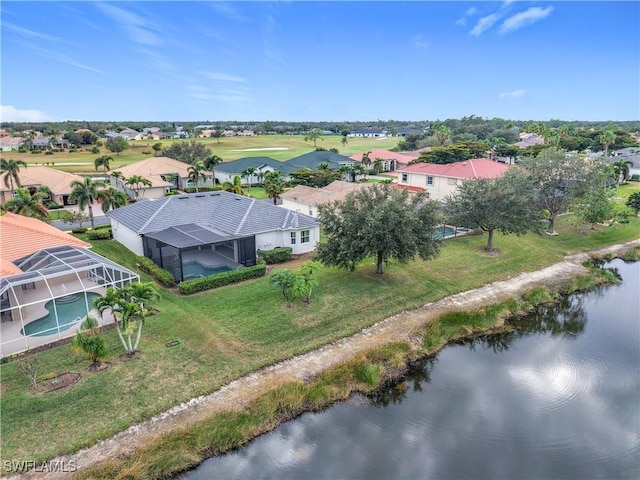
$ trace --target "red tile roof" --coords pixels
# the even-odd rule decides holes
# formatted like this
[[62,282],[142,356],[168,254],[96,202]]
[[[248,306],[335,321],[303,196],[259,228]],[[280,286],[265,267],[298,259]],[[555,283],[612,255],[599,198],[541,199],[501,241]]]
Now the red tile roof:
[[11,262],[43,249],[67,245],[81,247],[90,247],[90,244],[85,242],[50,225],[37,219],[18,215],[11,213],[6,213],[0,217],[0,277],[22,273],[20,269]]
[[484,158],[446,164],[418,163],[401,169],[397,172],[404,173],[413,173],[444,177],[465,179],[482,178],[494,178],[503,175],[510,167],[510,166]]
[[[380,158],[383,160],[389,160],[393,159],[402,164],[406,164],[412,160],[418,158],[419,154],[404,154],[383,149],[377,149],[373,150],[369,150],[370,154],[369,157],[372,163],[375,162],[375,158]],[[361,161],[363,154],[368,152],[363,152],[361,153],[354,154],[348,157],[357,161]]]

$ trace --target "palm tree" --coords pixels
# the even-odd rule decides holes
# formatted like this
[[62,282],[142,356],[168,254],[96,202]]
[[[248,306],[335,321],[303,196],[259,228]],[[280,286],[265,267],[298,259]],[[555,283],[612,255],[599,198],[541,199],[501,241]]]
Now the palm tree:
[[92,336],[79,330],[71,343],[75,349],[84,351],[92,361],[92,363],[89,368],[90,371],[96,371],[100,369],[102,365],[102,359],[104,359],[108,353],[108,349],[102,338],[98,336]]
[[99,167],[102,167],[104,171],[105,177],[110,168],[110,162],[113,161],[113,158],[105,155],[106,156],[101,156],[95,159],[94,162],[95,170],[97,171]]
[[365,168],[363,164],[358,163],[352,166],[352,169],[354,177],[354,181],[356,180],[358,175],[362,176],[366,176],[366,174],[367,170]]
[[342,138],[341,142],[343,146],[346,146],[348,142],[347,135],[343,135]]
[[222,158],[216,155],[211,155],[206,158],[203,162],[205,168],[210,169],[212,173],[212,185],[215,186],[217,181],[215,175],[215,166],[223,162]]
[[21,167],[27,168],[26,162],[19,160],[12,160],[0,159],[0,174],[4,174],[4,183],[6,187],[10,189],[12,197],[14,196],[15,192],[14,182],[19,187],[21,187],[21,184],[19,176],[19,171]]
[[598,137],[600,143],[605,146],[604,153],[604,159],[608,158],[608,150],[610,145],[615,142],[616,138],[614,131],[610,130],[604,130]]
[[101,203],[102,207],[102,211],[106,214],[110,210],[118,208],[127,205],[127,196],[122,192],[116,188],[109,186],[106,190],[102,190],[98,192],[98,197]]
[[273,171],[265,174],[264,179],[264,188],[269,198],[273,198],[274,205],[276,205],[280,194],[284,192],[284,180],[280,171]]
[[440,146],[444,146],[451,136],[451,129],[447,126],[443,124],[439,124],[434,130],[434,135],[440,144]]
[[307,303],[311,302],[312,289],[318,285],[317,274],[321,267],[321,263],[316,261],[312,261],[302,265],[300,269],[301,283],[304,288],[303,302]]
[[622,183],[628,180],[630,172],[630,168],[634,164],[630,161],[626,161],[622,159],[618,161],[611,164],[611,166],[616,176],[617,184],[618,186]]
[[77,201],[79,208],[83,210],[88,207],[90,221],[91,223],[91,227],[94,228],[94,220],[92,206],[98,199],[98,189],[105,186],[104,182],[94,180],[89,177],[85,177],[82,181],[74,181],[71,183],[72,191],[68,199],[72,201]]
[[382,159],[379,157],[377,157],[373,165],[373,168],[376,172],[378,174],[382,171],[383,167]]
[[255,173],[256,169],[253,167],[248,167],[242,171],[242,175],[243,177],[247,177],[248,181],[249,197],[250,195],[251,189],[253,176]]
[[34,195],[31,195],[28,189],[19,188],[13,198],[7,202],[4,207],[6,211],[24,216],[36,218],[46,221],[49,215],[47,207],[43,204],[42,200],[46,194],[37,191]]
[[137,201],[140,197],[140,191],[142,191],[142,197],[144,197],[144,193],[147,187],[152,185],[151,181],[139,175],[133,175],[126,179],[125,183],[130,189],[134,191],[135,196]]
[[233,182],[226,181],[222,183],[222,190],[230,192],[235,193],[239,195],[244,195],[245,193],[242,187],[242,181],[239,175],[235,175],[233,178]]
[[148,316],[154,302],[160,299],[160,295],[157,288],[153,282],[134,282],[121,289],[122,298],[126,301],[136,303],[139,309],[139,313],[136,320],[138,326],[135,341],[131,346],[131,339],[129,336],[129,348],[134,352],[137,350],[145,317]]
[[111,174],[109,175],[116,180],[115,182],[117,188],[119,181],[122,182],[124,182],[125,178],[123,174],[121,172],[117,171],[109,173]]
[[200,177],[205,177],[202,173],[205,169],[204,163],[201,161],[197,161],[187,169],[188,176],[189,180],[193,181],[196,189],[196,193],[200,191],[198,186]]
[[363,165],[368,169],[372,162],[370,156],[372,153],[370,150],[362,155],[362,165]]

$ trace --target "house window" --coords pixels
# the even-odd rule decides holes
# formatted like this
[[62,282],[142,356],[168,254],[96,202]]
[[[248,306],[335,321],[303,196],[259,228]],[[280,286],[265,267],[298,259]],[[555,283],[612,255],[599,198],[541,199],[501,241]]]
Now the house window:
[[291,243],[292,245],[296,244],[296,232],[294,231],[295,232],[291,232]]
[[433,185],[433,177],[431,176],[427,176],[427,185]]
[[308,243],[310,240],[310,232],[309,230],[305,230],[301,232],[301,243]]
[[402,173],[401,181],[404,183],[407,183],[408,181],[408,174],[406,173]]
[[309,208],[309,215],[313,216],[313,208],[311,205]]

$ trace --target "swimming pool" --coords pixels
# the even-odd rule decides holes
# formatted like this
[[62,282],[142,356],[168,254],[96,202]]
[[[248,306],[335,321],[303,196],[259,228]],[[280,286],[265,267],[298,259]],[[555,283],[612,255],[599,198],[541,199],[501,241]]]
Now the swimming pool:
[[231,268],[225,265],[210,266],[204,265],[196,261],[188,261],[183,263],[183,275],[184,279],[197,278],[207,276],[232,270]]
[[[46,336],[58,333],[58,328],[55,315],[54,304],[58,314],[59,326],[59,332],[66,331],[84,318],[88,312],[84,293],[78,293],[48,301],[45,305],[45,309],[50,313],[42,317],[27,324],[20,332],[23,336]],[[90,310],[94,299],[99,297],[99,294],[88,292],[87,297]]]
[[435,232],[434,237],[439,239],[446,238],[454,236],[459,236],[468,234],[470,230],[466,228],[462,227],[455,227],[448,225],[443,225],[445,226],[440,226],[436,228]]

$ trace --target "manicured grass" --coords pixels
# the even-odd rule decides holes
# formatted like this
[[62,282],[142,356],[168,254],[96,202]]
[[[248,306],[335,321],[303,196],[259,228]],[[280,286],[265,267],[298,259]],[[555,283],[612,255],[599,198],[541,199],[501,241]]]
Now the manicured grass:
[[[315,150],[312,142],[305,142],[303,135],[262,135],[251,137],[235,137],[221,138],[220,142],[212,138],[196,139],[211,149],[212,153],[218,155],[225,161],[229,161],[244,157],[267,156],[277,160],[284,161]],[[57,152],[51,155],[9,152],[2,152],[3,158],[25,161],[28,164],[48,165],[53,168],[75,173],[95,173],[94,160],[99,156],[108,155],[114,158],[109,167],[115,169],[154,156],[151,146],[159,142],[154,140],[129,142],[130,148],[118,155],[110,152],[103,146],[98,154],[89,153],[90,148],[71,153],[67,152]],[[397,146],[399,138],[376,139],[355,137],[349,139],[346,147],[341,144],[342,136],[324,136],[316,145],[326,149],[337,148],[341,154],[348,156],[374,149],[389,149]],[[160,141],[165,148],[176,142],[183,142],[188,140],[169,139]],[[259,149],[284,148],[284,150],[261,150]],[[152,153],[142,154],[143,151]]]
[[[640,238],[640,219],[632,218],[630,224],[599,228],[588,236],[579,235],[580,226],[573,226],[571,216],[562,216],[558,223],[559,236],[527,235],[522,237],[497,235],[494,241],[500,255],[487,255],[482,249],[487,241],[484,236],[461,237],[444,243],[440,257],[430,262],[417,261],[404,265],[390,264],[383,275],[376,275],[374,261],[366,260],[353,272],[322,268],[312,305],[298,303],[287,309],[278,290],[270,286],[268,277],[185,297],[162,288],[158,314],[150,318],[144,327],[139,358],[123,361],[115,331],[107,332],[104,337],[111,350],[109,358],[111,368],[98,373],[86,372],[89,362],[67,345],[37,354],[41,379],[66,371],[81,371],[84,377],[74,386],[41,396],[29,394],[27,377],[20,373],[18,360],[2,366],[2,459],[41,460],[84,447],[195,396],[212,392],[230,381],[258,368],[313,349],[354,333],[404,309],[416,307],[450,294],[470,289],[526,271],[533,271],[558,261],[567,254]],[[93,250],[135,270],[134,255],[113,241],[95,241]],[[376,367],[362,367],[361,380],[372,383],[377,376]],[[180,346],[166,349],[165,341],[179,339]]]

